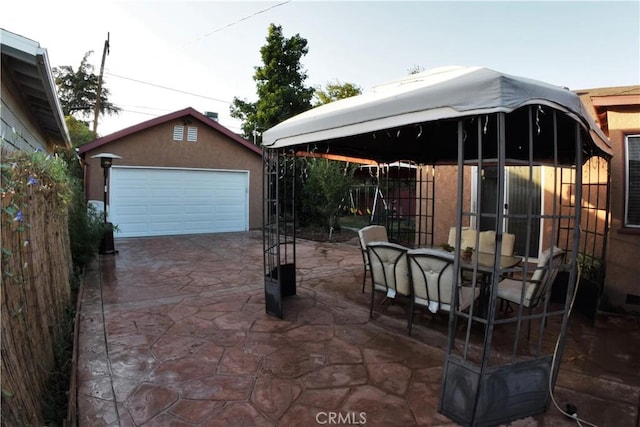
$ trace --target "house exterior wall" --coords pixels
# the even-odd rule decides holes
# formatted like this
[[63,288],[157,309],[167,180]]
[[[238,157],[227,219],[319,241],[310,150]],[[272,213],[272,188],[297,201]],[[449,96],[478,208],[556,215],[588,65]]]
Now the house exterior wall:
[[[184,119],[180,118],[113,140],[106,145],[97,147],[85,153],[87,196],[87,200],[103,200],[103,186],[104,176],[99,160],[90,157],[103,152],[115,153],[123,158],[114,160],[114,166],[138,166],[249,171],[249,227],[253,229],[262,227],[262,159],[260,155],[246,148],[207,125],[195,119],[190,119],[192,123],[185,125]],[[198,142],[186,142],[187,126],[198,127]],[[183,141],[173,141],[173,130],[176,125],[186,127]]]
[[47,143],[47,139],[33,120],[33,116],[29,111],[16,93],[15,87],[9,79],[9,72],[0,73],[2,77],[1,90],[1,101],[2,105],[1,112],[2,117],[0,130],[3,137],[3,147],[10,150],[14,150],[33,151],[37,149],[41,149],[49,153],[53,153],[53,145]]
[[[455,226],[457,210],[458,180],[458,166],[436,166],[435,195],[436,205],[434,215],[434,245],[438,246],[447,242],[450,228]],[[572,197],[576,193],[573,185],[566,185],[561,189],[559,171],[557,179],[557,188],[554,192],[554,184],[556,180],[554,168],[550,167],[542,167],[542,198],[543,214],[552,215],[554,208],[554,194],[556,194],[556,203],[555,210],[559,209],[559,201],[557,196],[562,196],[564,206],[568,204],[570,199],[572,206],[575,201]],[[472,211],[472,181],[473,167],[466,165],[464,174],[463,193],[463,210]],[[604,229],[604,217],[600,212],[590,211],[583,213],[583,229],[595,229],[602,233]],[[539,247],[540,252],[549,247],[558,234],[552,222],[543,220],[541,227],[542,240]],[[560,232],[560,243],[571,243],[572,236],[568,236]],[[593,182],[606,180],[606,173],[597,177],[590,175]],[[575,181],[571,169],[565,169],[563,173],[570,174],[570,183]],[[604,209],[603,203],[606,199],[606,194],[600,194],[600,208]],[[586,170],[593,167],[592,163],[588,162],[584,167],[585,171],[582,175],[587,176]],[[598,242],[599,244],[598,250],[602,249],[602,242]],[[471,224],[463,222],[463,227]],[[596,257],[602,254],[596,252]],[[596,200],[595,195],[590,198]],[[468,218],[463,217],[463,221]],[[595,245],[587,245],[591,247]]]
[[625,228],[624,221],[626,169],[625,140],[625,135],[640,134],[640,105],[630,107],[609,108],[607,112],[607,119],[610,139],[614,150],[614,156],[611,163],[611,183],[610,228],[608,248],[606,259],[606,272],[604,290],[604,308],[620,309],[630,312],[640,312],[640,305],[636,303],[627,303],[631,295],[630,302],[636,302],[640,296],[640,281],[638,277],[640,270],[638,259],[640,258],[640,229]]
[[[458,166],[440,165],[435,167],[435,193],[434,198],[435,202],[434,217],[434,245],[439,246],[447,242],[450,228],[456,225],[458,185]],[[467,211],[471,209],[471,167],[466,167],[463,188],[463,209]],[[464,227],[470,224],[463,224]]]

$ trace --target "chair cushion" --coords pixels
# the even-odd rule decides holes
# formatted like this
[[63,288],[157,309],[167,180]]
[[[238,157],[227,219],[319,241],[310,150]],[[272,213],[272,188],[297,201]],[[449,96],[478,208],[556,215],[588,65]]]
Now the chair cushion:
[[[439,249],[417,249],[407,251],[412,286],[414,302],[427,308],[434,313],[440,310],[450,311],[452,302],[452,288],[457,285],[454,274],[453,264],[455,255]],[[470,305],[479,294],[480,288],[460,287],[459,304],[460,309],[464,309]]]
[[358,230],[358,234],[360,243],[363,250],[365,250],[368,243],[375,241],[379,241],[388,242],[388,237],[387,232],[385,227],[380,225],[369,225]]
[[515,244],[515,234],[507,233],[503,233],[502,240],[502,246],[501,255],[506,256],[513,256]]
[[486,231],[481,231],[479,234],[479,249],[478,247],[479,252],[490,253],[495,253],[496,244],[495,240],[496,236],[496,232],[493,230],[488,230]]
[[472,229],[464,229],[463,231],[462,229],[461,242],[460,249],[463,250],[467,248],[468,247],[470,247],[474,249],[476,248],[476,234],[477,234],[476,230]]
[[[498,297],[508,301],[520,304],[522,294],[523,286],[522,280],[519,280],[508,278],[501,280],[498,287]],[[537,285],[537,283],[525,282],[524,285],[524,298],[522,305],[527,308],[531,306],[532,299]]]
[[[541,253],[538,259],[537,268],[531,277],[532,281],[537,281],[541,280],[545,272],[545,268],[540,268],[546,266],[550,259],[551,255],[551,248],[548,248]],[[563,252],[559,247],[553,247],[553,255]]]
[[[398,294],[407,296],[410,295],[410,287],[406,254],[408,248],[394,243],[376,241],[368,243],[369,259],[374,285],[376,290],[383,290],[392,289]],[[396,295],[392,292],[387,294],[391,298]]]

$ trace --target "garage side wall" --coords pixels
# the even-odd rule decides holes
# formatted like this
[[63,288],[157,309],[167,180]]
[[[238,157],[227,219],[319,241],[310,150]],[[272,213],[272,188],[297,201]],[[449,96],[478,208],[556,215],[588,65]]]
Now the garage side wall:
[[[146,167],[237,170],[249,172],[249,229],[262,228],[262,162],[261,155],[251,150],[206,124],[194,119],[186,122],[182,119],[177,119],[115,140],[85,153],[86,169],[86,188],[88,200],[103,200],[103,173],[99,159],[94,159],[90,156],[105,152],[116,154],[123,158],[114,161],[115,166],[141,166]],[[185,132],[181,141],[174,140],[174,126],[181,126]],[[197,140],[193,142],[187,141],[187,132],[189,128],[196,128]]]

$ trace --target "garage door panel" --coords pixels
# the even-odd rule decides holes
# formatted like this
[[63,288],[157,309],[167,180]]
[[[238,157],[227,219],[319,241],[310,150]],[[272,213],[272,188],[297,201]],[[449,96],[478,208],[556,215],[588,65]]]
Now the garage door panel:
[[243,231],[248,229],[248,173],[244,172],[114,167],[111,176],[111,194],[110,217],[112,222],[117,225],[119,230],[117,237],[188,234],[235,231]]

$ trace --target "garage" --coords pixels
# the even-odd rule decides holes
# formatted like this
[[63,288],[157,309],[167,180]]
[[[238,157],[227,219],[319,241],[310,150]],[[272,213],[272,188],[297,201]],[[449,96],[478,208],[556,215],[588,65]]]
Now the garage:
[[262,193],[263,168],[262,149],[192,108],[187,108],[134,125],[80,146],[78,151],[85,169],[85,194],[88,201],[101,204],[104,199],[104,171],[100,159],[103,155],[116,156],[109,170],[108,199],[109,220],[118,227],[114,238],[246,231],[261,228],[263,208]]
[[131,237],[188,234],[244,231],[248,230],[248,202],[249,171],[139,167],[113,167],[110,175],[110,221],[118,227],[117,237]]

